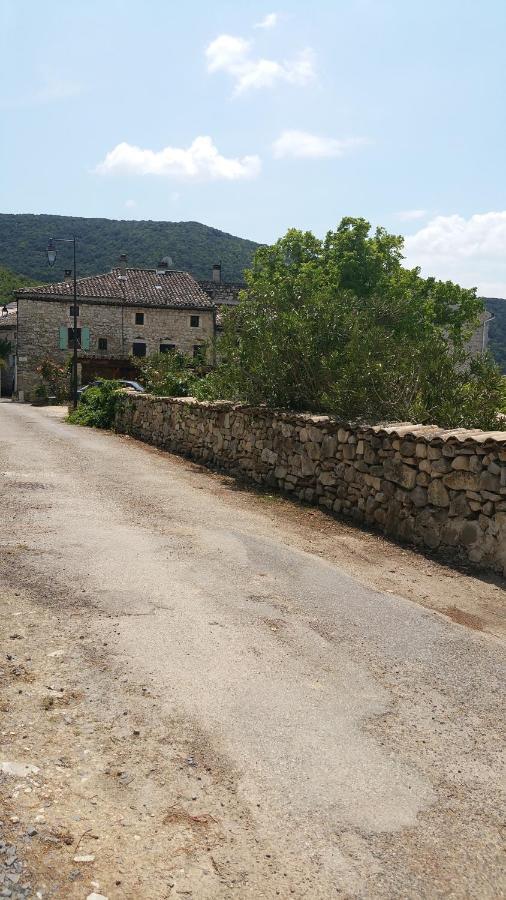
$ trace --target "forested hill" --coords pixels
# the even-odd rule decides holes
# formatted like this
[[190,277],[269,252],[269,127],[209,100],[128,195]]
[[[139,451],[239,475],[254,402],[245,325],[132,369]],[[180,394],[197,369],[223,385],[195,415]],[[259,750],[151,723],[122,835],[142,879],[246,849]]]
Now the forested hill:
[[506,299],[500,298],[484,298],[487,310],[495,317],[489,326],[489,347],[495,359],[505,374],[506,372]]
[[55,268],[49,269],[44,251],[50,237],[67,237],[75,233],[80,239],[78,250],[78,275],[86,275],[107,272],[116,264],[121,253],[128,254],[128,265],[153,268],[162,257],[170,256],[176,269],[186,270],[203,279],[210,278],[213,264],[221,261],[223,278],[230,281],[242,279],[244,269],[248,267],[258,244],[223,232],[196,222],[131,221],[85,218],[40,214],[0,214],[0,265],[39,281],[59,280],[63,275],[63,269],[72,267],[71,245],[58,245],[59,253]]

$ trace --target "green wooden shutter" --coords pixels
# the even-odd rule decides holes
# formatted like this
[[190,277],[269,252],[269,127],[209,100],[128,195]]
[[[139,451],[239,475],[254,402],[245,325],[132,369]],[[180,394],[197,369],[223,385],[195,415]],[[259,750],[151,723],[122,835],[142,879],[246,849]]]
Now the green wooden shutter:
[[90,331],[89,327],[85,326],[81,330],[81,349],[87,351],[89,350],[90,344]]
[[66,326],[60,326],[59,331],[59,346],[61,350],[68,349],[68,330]]

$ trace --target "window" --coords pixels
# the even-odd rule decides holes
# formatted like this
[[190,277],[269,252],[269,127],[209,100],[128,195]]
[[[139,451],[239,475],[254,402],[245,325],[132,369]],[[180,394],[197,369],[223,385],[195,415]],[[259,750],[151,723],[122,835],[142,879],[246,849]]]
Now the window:
[[204,362],[204,349],[203,345],[199,344],[193,346],[193,358],[201,363]]
[[107,338],[102,337],[98,339],[98,349],[102,351],[106,351],[108,347],[108,343]]
[[[69,309],[69,316],[72,317],[74,316],[74,305],[71,305]],[[79,308],[78,304],[75,308],[75,312],[76,316],[79,316]]]
[[160,353],[167,353],[175,350],[176,349],[176,345],[171,343],[160,343]]
[[138,357],[146,357],[146,343],[142,342],[135,341],[132,346],[132,350],[133,356]]
[[198,315],[191,315],[190,318],[190,326],[193,327],[199,327],[200,323],[200,316]]
[[[59,346],[61,350],[74,349],[74,333],[73,328],[69,328],[65,325],[61,325],[59,329]],[[77,329],[76,340],[76,348],[84,351],[88,351],[90,347],[90,330],[88,326],[84,326]]]
[[[68,328],[68,338],[67,345],[69,349],[74,349],[74,332],[73,328]],[[81,328],[77,328],[77,349],[81,348]]]
[[144,325],[144,313],[140,312],[136,312],[135,315],[135,324],[138,325]]

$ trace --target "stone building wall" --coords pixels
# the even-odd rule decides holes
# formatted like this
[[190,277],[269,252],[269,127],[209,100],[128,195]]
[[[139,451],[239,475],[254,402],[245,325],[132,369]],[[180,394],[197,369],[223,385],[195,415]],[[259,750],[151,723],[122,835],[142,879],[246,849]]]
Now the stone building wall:
[[[160,343],[171,343],[184,352],[191,354],[195,345],[211,342],[214,334],[213,311],[119,304],[112,302],[79,298],[78,328],[89,327],[90,331],[89,351],[79,351],[79,358],[128,359],[132,353],[132,343],[138,339],[145,340],[147,354],[159,351]],[[41,381],[36,371],[42,360],[48,357],[63,364],[72,350],[60,350],[60,326],[73,327],[73,319],[70,313],[72,298],[63,300],[19,298],[18,303],[18,391],[23,392],[25,401],[31,399],[34,390]],[[144,313],[144,325],[135,325],[135,315],[138,311]],[[199,327],[191,327],[189,318],[193,315],[199,315]],[[98,341],[103,337],[107,338],[107,351],[99,350]]]
[[506,575],[506,431],[493,433],[459,430],[447,432],[432,426],[396,425],[372,427],[343,424],[329,416],[304,415],[226,403],[199,403],[194,400],[123,394],[116,422],[117,430],[261,484],[274,487],[308,503],[320,505],[332,511],[377,528],[391,536]]

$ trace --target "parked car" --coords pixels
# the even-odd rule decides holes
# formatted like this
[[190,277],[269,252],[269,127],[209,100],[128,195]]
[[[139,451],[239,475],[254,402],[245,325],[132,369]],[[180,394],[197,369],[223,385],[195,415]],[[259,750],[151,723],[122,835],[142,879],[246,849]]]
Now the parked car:
[[[120,386],[124,388],[128,388],[137,392],[145,392],[145,388],[136,381],[120,379],[110,379],[117,381]],[[103,383],[104,379],[99,379],[81,387],[78,391],[78,398],[91,387],[96,387]]]

